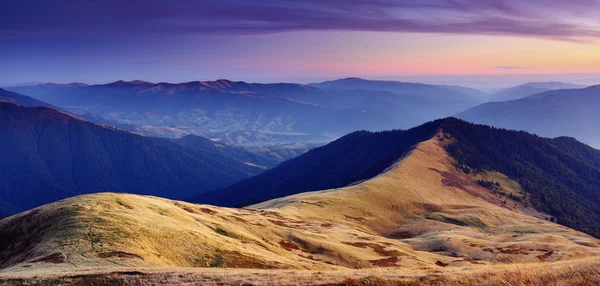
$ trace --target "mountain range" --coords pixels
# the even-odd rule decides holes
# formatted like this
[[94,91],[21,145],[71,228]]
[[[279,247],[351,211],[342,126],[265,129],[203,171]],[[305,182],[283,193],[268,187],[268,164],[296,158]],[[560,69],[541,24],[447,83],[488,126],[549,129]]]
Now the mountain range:
[[393,82],[375,81],[352,78],[309,85],[284,83],[272,84],[260,84],[223,80],[174,84],[168,83],[151,83],[143,81],[118,81],[110,84],[96,85],[71,84],[67,85],[47,84],[12,88],[12,90],[49,103],[80,116],[84,116],[90,120],[111,121],[128,129],[142,134],[164,137],[180,137],[186,134],[194,134],[238,145],[251,146],[281,145],[299,142],[328,142],[344,134],[360,129],[376,131],[397,128],[408,128],[437,118],[450,116],[484,101],[483,93],[462,87]]

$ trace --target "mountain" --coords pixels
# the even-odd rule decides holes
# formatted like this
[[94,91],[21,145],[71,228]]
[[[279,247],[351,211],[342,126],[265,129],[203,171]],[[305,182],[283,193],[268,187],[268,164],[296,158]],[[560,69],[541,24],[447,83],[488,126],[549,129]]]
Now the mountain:
[[27,96],[2,89],[0,89],[0,102],[8,102],[28,107],[51,106],[51,105],[46,103]]
[[[483,102],[472,94],[477,91],[466,88],[392,82],[393,88],[377,90],[353,86],[331,89],[299,84],[283,83],[261,84],[224,80],[212,81],[197,81],[177,84],[167,83],[153,83],[142,81],[118,81],[111,84],[83,86],[42,85],[14,88],[13,90],[53,104],[78,115],[90,113],[106,120],[111,120],[127,126],[133,126],[130,130],[150,136],[164,136],[175,138],[191,134],[219,140],[224,143],[256,147],[293,144],[297,142],[312,143],[329,142],[346,133],[361,129],[376,131],[397,128],[406,128],[424,123],[433,119],[452,115]],[[327,88],[326,82],[318,85]],[[363,81],[369,83],[376,81]]]
[[367,80],[359,78],[347,78],[342,79],[309,84],[311,86],[326,90],[360,90],[383,91],[391,92],[400,95],[410,95],[422,97],[426,97],[466,105],[483,102],[485,98],[485,93],[474,89],[457,86],[441,85],[434,85],[418,83],[411,83],[395,81]]
[[[440,130],[444,131],[444,137],[439,137],[440,141],[453,141],[445,147],[456,162],[456,166],[468,174],[490,174],[494,172],[502,173],[522,186],[525,195],[520,200],[555,218],[557,222],[600,238],[600,152],[571,138],[546,139],[527,133],[493,128],[450,118],[436,121],[405,131],[399,130],[374,133],[362,131],[347,135],[325,146],[313,149],[305,154],[285,162],[259,175],[234,184],[226,188],[194,197],[190,201],[227,206],[240,206],[304,192],[345,187],[375,177],[404,155],[409,153],[418,143],[433,137]],[[450,184],[453,178],[447,178]]]
[[364,131],[354,132],[324,146],[313,149],[303,155],[284,162],[275,168],[267,171],[262,174],[240,182],[224,189],[207,193],[191,199],[191,201],[224,206],[242,206],[303,192],[341,187],[376,176],[407,152],[416,144],[432,137],[437,129],[436,124],[429,123],[425,125],[405,131],[387,131],[375,133]]
[[597,108],[600,104],[600,86],[592,86],[588,88],[550,91],[537,94],[518,100],[504,102],[483,104],[457,114],[456,117],[469,121],[504,128],[519,130],[523,130],[547,137],[569,136],[595,147],[600,147],[600,128],[597,123],[600,118]]
[[[215,151],[223,145],[205,143],[203,147],[189,142],[190,147],[182,146],[184,139],[177,143],[165,139],[149,138],[113,128],[94,124],[62,112],[45,107],[28,108],[9,103],[0,103],[0,179],[0,216],[12,214],[54,201],[80,194],[111,191],[153,195],[174,198],[185,198],[200,193],[220,188],[263,171],[265,167],[260,165],[274,165],[273,160],[263,159],[251,153],[230,147]],[[195,142],[203,140],[196,138]]]
[[490,101],[495,102],[501,102],[511,100],[521,99],[535,94],[542,93],[547,91],[565,89],[576,89],[585,88],[586,86],[567,83],[557,82],[532,82],[502,90],[496,93],[491,96]]
[[[450,119],[428,124],[418,134],[433,131],[432,137],[421,141],[385,172],[367,181],[348,187],[294,195],[239,209],[200,205],[147,196],[107,193],[78,196],[40,207],[0,221],[0,281],[10,284],[75,284],[88,285],[125,284],[200,284],[239,285],[251,280],[253,284],[272,285],[311,285],[317,280],[333,285],[462,285],[472,280],[494,285],[517,284],[525,279],[536,285],[558,279],[573,286],[597,279],[584,273],[595,273],[600,250],[600,240],[546,220],[547,215],[528,206],[519,183],[497,172],[467,173],[455,165],[451,154],[469,145],[469,137],[501,139],[497,135],[511,135],[527,141],[520,147],[527,149],[532,142],[552,144],[552,140],[515,132],[503,131]],[[354,139],[376,141],[402,131],[374,134],[352,135]],[[467,164],[474,153],[463,154]],[[379,280],[367,277],[384,273]],[[384,279],[398,279],[396,284]],[[572,141],[572,150],[579,146]]]

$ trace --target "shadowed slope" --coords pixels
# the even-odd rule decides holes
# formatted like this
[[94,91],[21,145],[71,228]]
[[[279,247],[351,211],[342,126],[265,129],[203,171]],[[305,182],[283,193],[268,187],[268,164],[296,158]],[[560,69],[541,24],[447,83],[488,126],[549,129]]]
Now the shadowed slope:
[[165,139],[149,138],[109,127],[97,125],[59,111],[45,107],[33,108],[26,108],[9,103],[0,103],[0,202],[0,214],[14,214],[47,203],[79,194],[110,191],[157,195],[173,198],[183,198],[203,192],[220,188],[263,171],[263,169],[223,155],[186,148]]

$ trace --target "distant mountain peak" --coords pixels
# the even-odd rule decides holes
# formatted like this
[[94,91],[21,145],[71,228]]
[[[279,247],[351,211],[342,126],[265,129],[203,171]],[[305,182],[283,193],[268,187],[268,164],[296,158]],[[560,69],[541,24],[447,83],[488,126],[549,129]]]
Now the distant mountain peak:
[[78,82],[66,83],[68,84],[50,83],[50,82],[48,83],[39,84],[36,86],[45,87],[43,86],[52,87],[81,87],[88,86],[87,84]]
[[127,81],[121,80],[120,80],[107,84],[107,86],[126,86],[135,85],[133,86],[142,85],[152,85],[153,83],[145,81],[139,80]]
[[521,87],[539,88],[550,89],[556,89],[577,88],[582,88],[585,86],[565,82],[553,81],[550,81],[546,82],[529,82],[522,85],[516,87],[516,88]]

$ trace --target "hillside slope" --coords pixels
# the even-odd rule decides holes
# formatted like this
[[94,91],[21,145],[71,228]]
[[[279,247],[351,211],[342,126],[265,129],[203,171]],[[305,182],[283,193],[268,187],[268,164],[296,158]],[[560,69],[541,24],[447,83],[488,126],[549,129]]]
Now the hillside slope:
[[51,105],[49,104],[24,95],[12,92],[0,88],[0,102],[7,102],[16,104],[21,105],[27,107],[37,107],[44,106],[51,107]]
[[600,237],[600,152],[573,139],[563,138],[551,139],[543,138],[524,132],[510,131],[473,124],[460,120],[449,118],[428,123],[406,131],[399,130],[375,133],[367,132],[356,132],[343,137],[325,146],[311,150],[305,154],[281,164],[273,169],[218,191],[206,193],[190,201],[229,206],[244,205],[293,194],[323,189],[344,187],[355,182],[371,178],[382,172],[396,160],[411,149],[413,145],[429,138],[440,129],[458,141],[446,147],[465,171],[474,172],[497,171],[522,184],[528,200],[536,207],[548,213],[560,223]]
[[545,216],[511,199],[506,194],[519,192],[518,184],[499,174],[485,174],[497,179],[502,185],[495,193],[476,183],[482,175],[467,174],[453,167],[453,160],[443,148],[453,141],[441,135],[418,144],[412,152],[386,172],[370,180],[351,187],[300,194],[270,201],[244,209],[234,209],[192,204],[153,197],[107,193],[79,196],[44,206],[0,221],[0,265],[3,273],[38,271],[66,271],[76,269],[105,269],[129,267],[172,267],[164,271],[172,271],[174,267],[214,267],[337,270],[352,268],[397,267],[414,271],[425,271],[451,267],[486,267],[528,262],[550,261],[566,261],[600,255],[599,241],[587,235],[539,218]]
[[358,131],[347,135],[325,146],[319,147],[291,160],[284,162],[273,169],[269,170],[262,174],[240,182],[224,189],[199,195],[190,199],[190,201],[225,206],[243,206],[271,199],[308,191],[340,187],[375,176],[381,172],[418,143],[432,137],[438,129],[438,125],[434,123],[429,123],[407,131],[386,131],[374,133],[363,131]]
[[165,139],[149,138],[112,128],[94,124],[53,109],[43,107],[27,108],[9,103],[0,103],[0,207],[1,215],[14,214],[47,203],[79,194],[109,191],[156,195],[172,198],[183,198],[203,192],[220,188],[263,171],[265,167],[257,167],[258,163],[250,164],[223,154],[184,147]]

